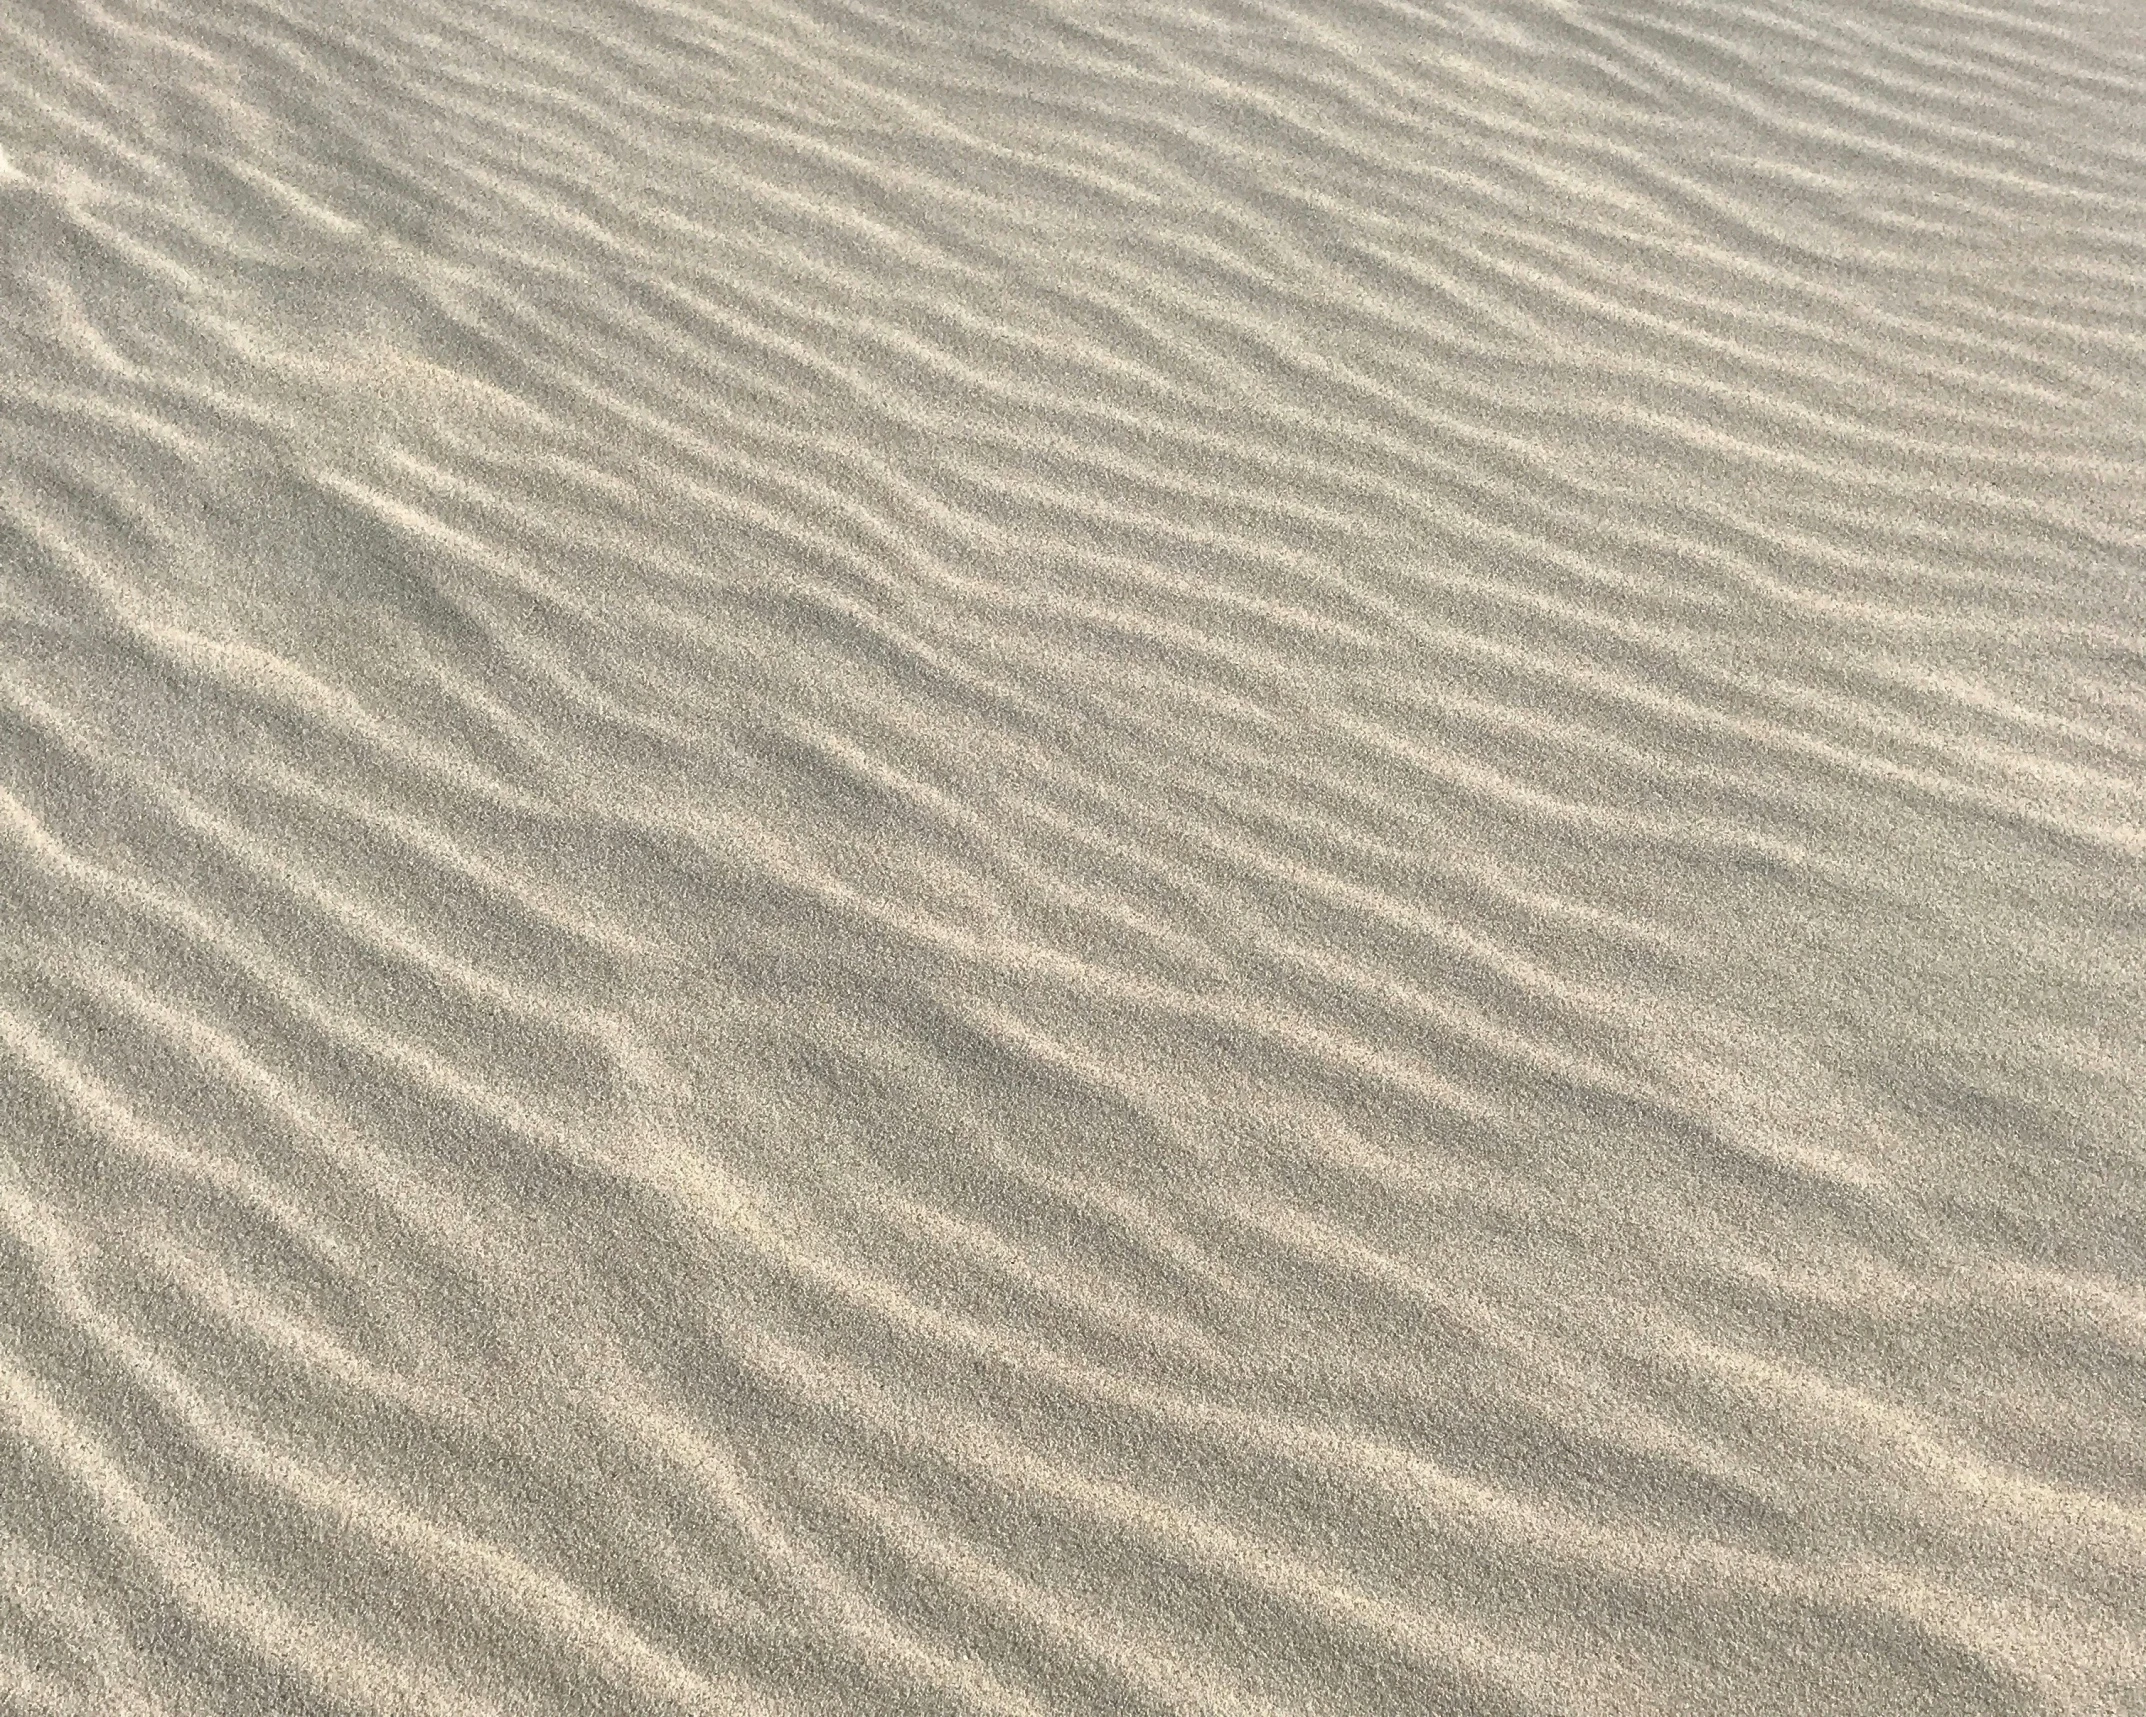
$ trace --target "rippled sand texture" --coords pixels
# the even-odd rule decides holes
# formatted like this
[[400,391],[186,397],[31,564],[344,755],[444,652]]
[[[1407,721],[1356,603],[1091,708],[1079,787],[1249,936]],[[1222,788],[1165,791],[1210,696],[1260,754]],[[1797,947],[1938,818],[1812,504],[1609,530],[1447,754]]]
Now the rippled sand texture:
[[0,520],[0,1711],[31,1714],[1074,1713],[2105,1713],[2146,1708],[2146,13],[2005,0],[1029,3],[1025,0],[13,0],[0,14]]

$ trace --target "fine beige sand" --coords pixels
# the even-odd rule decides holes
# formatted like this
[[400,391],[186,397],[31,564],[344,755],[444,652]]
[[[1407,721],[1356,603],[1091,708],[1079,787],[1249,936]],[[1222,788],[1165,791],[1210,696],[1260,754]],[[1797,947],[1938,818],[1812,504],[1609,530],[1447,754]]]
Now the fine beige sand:
[[554,1714],[1806,1717],[2146,1711],[2146,6],[2002,0],[5,0],[0,36],[0,1700],[4,1717],[550,1717]]

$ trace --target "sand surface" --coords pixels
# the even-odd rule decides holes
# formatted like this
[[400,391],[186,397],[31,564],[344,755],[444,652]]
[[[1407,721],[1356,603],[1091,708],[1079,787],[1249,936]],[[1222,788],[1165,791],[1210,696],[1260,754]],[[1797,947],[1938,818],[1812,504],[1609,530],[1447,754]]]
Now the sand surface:
[[11,1717],[548,1717],[554,1713],[1602,1714],[2146,1713],[2146,7],[2031,0],[8,0],[0,9],[0,1711]]

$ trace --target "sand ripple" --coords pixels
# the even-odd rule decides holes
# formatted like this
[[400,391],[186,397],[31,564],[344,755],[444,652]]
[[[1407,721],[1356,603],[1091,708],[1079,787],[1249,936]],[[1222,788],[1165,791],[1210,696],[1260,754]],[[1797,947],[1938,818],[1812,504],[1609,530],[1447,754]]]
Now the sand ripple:
[[2146,59],[2133,16],[2080,3],[1272,0],[1136,6],[1076,0],[18,1],[0,27],[0,1711],[28,1713],[1934,1713],[2146,1710]]

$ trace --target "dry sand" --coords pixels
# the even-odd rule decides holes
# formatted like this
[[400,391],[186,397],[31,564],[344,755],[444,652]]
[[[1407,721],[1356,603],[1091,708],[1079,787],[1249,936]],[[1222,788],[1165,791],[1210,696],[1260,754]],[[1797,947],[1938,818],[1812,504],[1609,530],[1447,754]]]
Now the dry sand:
[[2018,0],[1154,0],[6,0],[0,55],[0,1712],[46,1717],[571,1713],[1808,1714],[2146,1712],[2146,8]]

